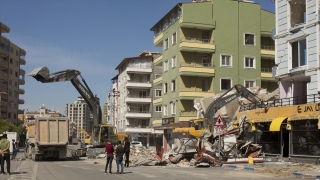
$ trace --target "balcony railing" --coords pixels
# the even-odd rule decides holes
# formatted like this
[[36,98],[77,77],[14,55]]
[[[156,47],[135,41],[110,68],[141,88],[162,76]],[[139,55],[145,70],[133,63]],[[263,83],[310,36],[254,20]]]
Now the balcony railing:
[[[25,65],[26,64],[26,60],[25,60],[24,56],[20,56],[20,57],[19,61],[21,65]],[[22,59],[22,57],[23,57],[23,58]]]
[[270,50],[274,51],[275,50],[275,46],[269,46],[261,45],[261,49],[268,50]]
[[181,62],[180,65],[182,67],[188,67],[203,68],[214,68],[213,64],[212,66],[211,63],[203,63],[199,64],[201,63],[189,62]]
[[19,85],[24,85],[25,84],[25,80],[21,79],[19,79]]
[[270,101],[258,103],[251,103],[244,105],[240,107],[240,112],[249,110],[261,108],[266,106],[265,103],[267,103],[267,107],[274,107],[285,106],[289,106],[303,104],[314,103],[318,103],[319,101],[318,97],[320,96],[317,94],[312,94],[310,95],[300,96],[285,98],[272,100]]
[[150,83],[150,81],[148,80],[144,81],[136,80],[128,80],[128,82],[135,83]]
[[127,98],[128,97],[133,98],[151,98],[149,95],[147,96],[136,95],[128,94]]
[[129,128],[149,128],[149,126],[143,125],[140,125],[136,126],[126,126]]
[[7,69],[8,67],[8,62],[3,60],[0,60],[0,67]]
[[271,73],[272,72],[272,68],[261,68],[261,72],[266,72]]
[[181,87],[180,92],[209,92],[209,90],[206,91],[201,88],[203,87],[193,87],[191,88],[182,88]]
[[5,82],[8,78],[8,75],[4,73],[0,73],[0,80],[5,80]]
[[208,44],[209,43],[213,43],[213,41],[209,39],[194,38],[190,37],[183,37],[179,40],[182,42],[188,42],[203,43]]
[[19,99],[18,102],[20,104],[24,104],[24,100],[23,99]]
[[25,94],[25,90],[24,89],[20,89],[19,87],[19,92],[18,90],[19,94]]
[[180,112],[180,116],[183,117],[187,117],[194,116],[192,117],[197,116],[197,112],[196,111],[192,111],[188,112],[184,111],[185,112]]
[[151,113],[151,110],[150,112],[149,107],[145,108],[133,106],[129,106],[131,107],[127,107],[127,112],[130,113]]
[[129,64],[128,67],[131,68],[139,68],[150,69],[151,67],[151,65],[147,64]]
[[19,70],[20,74],[21,75],[25,75],[25,70],[20,68],[20,72]]

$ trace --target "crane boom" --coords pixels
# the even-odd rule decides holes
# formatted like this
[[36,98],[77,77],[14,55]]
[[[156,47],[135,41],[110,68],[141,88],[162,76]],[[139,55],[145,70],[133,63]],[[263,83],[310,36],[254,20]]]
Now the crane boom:
[[[59,82],[64,81],[70,81],[72,84],[83,98],[88,105],[92,114],[93,118],[92,136],[94,137],[93,141],[95,141],[92,143],[98,143],[98,130],[99,126],[102,122],[102,112],[100,104],[98,97],[94,96],[83,77],[81,75],[80,71],[69,69],[62,71],[55,72],[50,74],[49,69],[46,67],[43,67],[35,69],[28,75],[33,77],[37,80],[43,83]],[[84,84],[84,85],[79,81],[78,76],[80,76]]]

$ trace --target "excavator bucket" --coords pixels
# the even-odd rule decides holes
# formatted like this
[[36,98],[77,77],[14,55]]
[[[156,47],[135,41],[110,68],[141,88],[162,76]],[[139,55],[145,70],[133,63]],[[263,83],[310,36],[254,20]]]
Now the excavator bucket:
[[28,75],[33,77],[38,81],[43,82],[47,81],[50,77],[50,72],[48,68],[46,67],[41,67],[39,68],[34,69],[31,73],[28,74]]

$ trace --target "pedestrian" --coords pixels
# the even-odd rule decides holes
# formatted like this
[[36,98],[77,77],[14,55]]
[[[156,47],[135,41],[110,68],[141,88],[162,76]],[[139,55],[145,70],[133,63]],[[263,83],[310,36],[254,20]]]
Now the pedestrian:
[[0,174],[5,174],[4,169],[4,161],[6,161],[7,165],[7,172],[10,176],[11,175],[10,168],[10,151],[9,153],[10,146],[10,142],[11,141],[7,140],[7,134],[3,134],[2,138],[0,142],[0,150],[1,158],[0,156],[1,166],[1,172]]
[[16,156],[17,152],[17,142],[16,144],[15,139],[12,139],[12,153],[11,160],[14,160]]
[[[122,145],[120,140],[118,140],[118,145],[116,149],[116,156],[117,172],[119,174],[123,174],[123,163],[124,147]],[[119,171],[119,164],[121,168],[121,169],[120,173]]]
[[111,140],[108,140],[106,145],[105,150],[107,155],[107,159],[105,169],[105,174],[107,174],[107,173],[108,163],[109,165],[109,171],[110,175],[112,173],[111,168],[112,170],[112,165],[114,149],[113,145],[111,144]]
[[128,167],[129,167],[129,161],[130,147],[130,143],[128,139],[128,137],[125,137],[124,145],[125,159],[125,165],[123,166]]

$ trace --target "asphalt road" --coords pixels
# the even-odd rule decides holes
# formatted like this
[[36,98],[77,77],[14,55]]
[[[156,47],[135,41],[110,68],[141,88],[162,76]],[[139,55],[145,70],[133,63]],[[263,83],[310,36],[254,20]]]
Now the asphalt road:
[[[158,179],[186,180],[203,179],[235,180],[246,179],[265,180],[278,179],[291,179],[289,178],[276,177],[271,174],[262,174],[254,173],[254,171],[236,170],[216,167],[204,168],[200,168],[188,167],[184,168],[165,166],[150,166],[130,167],[124,169],[124,174],[104,174],[104,160],[88,160],[66,161],[50,161],[34,162],[30,160],[25,160],[21,161],[12,161],[11,170],[13,175],[0,175],[0,180],[71,180],[75,179],[79,180],[102,179],[118,179],[129,180]],[[113,172],[116,172],[115,164],[113,164]],[[295,179],[297,178],[290,178]]]

